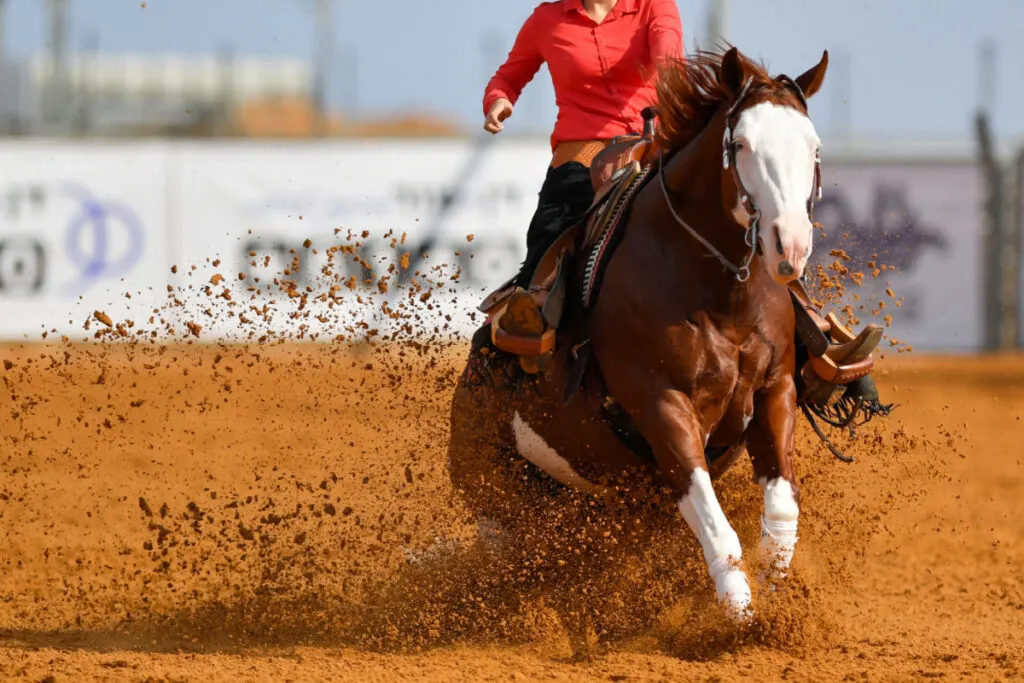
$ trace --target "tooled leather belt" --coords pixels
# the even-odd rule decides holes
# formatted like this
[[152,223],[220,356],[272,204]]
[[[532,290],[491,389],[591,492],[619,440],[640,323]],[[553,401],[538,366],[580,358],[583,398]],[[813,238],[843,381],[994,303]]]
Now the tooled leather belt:
[[591,140],[567,141],[558,144],[552,158],[551,165],[554,169],[568,162],[577,162],[589,168],[594,158],[614,141],[610,140],[595,139]]

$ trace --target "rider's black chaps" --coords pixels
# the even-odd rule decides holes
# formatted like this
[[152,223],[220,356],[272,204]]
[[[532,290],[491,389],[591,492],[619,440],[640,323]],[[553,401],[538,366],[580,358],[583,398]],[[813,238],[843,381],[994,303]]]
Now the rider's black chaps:
[[577,162],[568,162],[555,168],[549,167],[538,197],[538,205],[527,232],[527,254],[516,280],[518,286],[527,287],[534,270],[543,256],[545,251],[560,235],[583,217],[594,198],[589,168]]

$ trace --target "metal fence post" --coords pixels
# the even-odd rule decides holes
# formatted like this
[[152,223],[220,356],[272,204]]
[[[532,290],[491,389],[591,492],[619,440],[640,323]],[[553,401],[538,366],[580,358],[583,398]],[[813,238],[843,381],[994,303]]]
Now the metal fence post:
[[1024,337],[1024,312],[1020,309],[1024,301],[1024,269],[1021,264],[1021,259],[1024,254],[1024,146],[1017,150],[1012,177],[1012,186],[1009,193],[1012,198],[1012,203],[1006,231],[1005,249],[1003,254],[1004,280],[1004,290],[1008,299],[1003,303],[1007,318],[1005,327],[1004,348],[1011,349],[1021,348]]
[[978,147],[978,160],[984,184],[985,196],[983,203],[984,226],[982,235],[983,319],[984,323],[983,348],[987,351],[993,351],[1001,346],[1001,319],[1003,311],[1003,293],[1001,273],[1002,261],[1000,251],[1003,233],[1001,228],[1004,202],[1003,175],[994,153],[988,114],[981,110],[976,114],[975,123]]

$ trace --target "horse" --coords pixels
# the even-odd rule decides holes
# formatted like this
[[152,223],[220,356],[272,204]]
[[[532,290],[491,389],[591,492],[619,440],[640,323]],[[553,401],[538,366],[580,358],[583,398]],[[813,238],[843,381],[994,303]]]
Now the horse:
[[672,492],[674,506],[698,541],[719,603],[739,623],[753,615],[752,594],[739,538],[723,511],[712,484],[746,452],[763,495],[759,552],[770,581],[784,580],[796,547],[801,498],[793,461],[797,408],[795,314],[789,288],[802,277],[812,250],[811,204],[820,190],[820,142],[806,104],[821,89],[829,54],[796,78],[773,76],[734,47],[723,53],[703,52],[664,64],[659,71],[656,146],[623,199],[623,216],[613,238],[578,252],[559,268],[569,274],[564,316],[546,372],[532,374],[518,366],[516,355],[499,349],[486,325],[477,330],[452,400],[447,470],[451,481],[484,530],[502,529],[513,538],[536,521],[523,493],[532,476],[614,506],[617,496],[641,471]]

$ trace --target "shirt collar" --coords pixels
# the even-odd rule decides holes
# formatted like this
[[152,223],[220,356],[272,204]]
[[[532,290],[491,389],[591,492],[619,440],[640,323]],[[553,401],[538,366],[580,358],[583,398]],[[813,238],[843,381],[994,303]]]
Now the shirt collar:
[[[639,0],[619,0],[609,15],[614,16],[637,11]],[[563,0],[563,10],[566,12],[576,11],[582,14],[586,14],[581,0]]]

